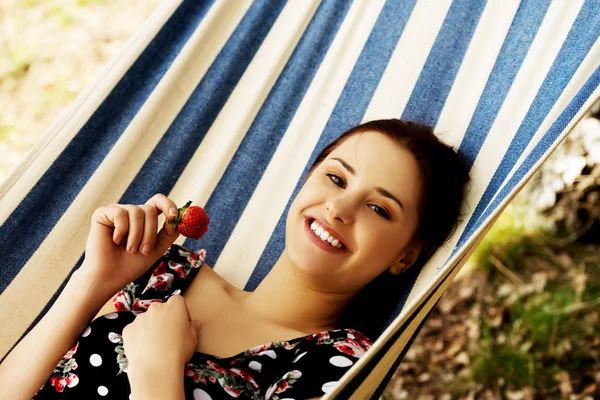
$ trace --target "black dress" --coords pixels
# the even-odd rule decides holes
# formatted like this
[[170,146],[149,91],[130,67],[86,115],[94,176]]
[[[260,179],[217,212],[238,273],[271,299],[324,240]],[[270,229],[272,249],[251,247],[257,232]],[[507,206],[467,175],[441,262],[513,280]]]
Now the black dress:
[[[302,399],[322,396],[333,388],[341,377],[372,344],[367,337],[352,329],[336,329],[296,338],[286,341],[265,343],[228,358],[196,352],[185,366],[184,388],[186,399],[265,399],[269,400]],[[146,311],[152,302],[166,302],[171,295],[184,292],[198,272],[207,252],[203,249],[196,252],[175,244],[141,277],[130,283],[112,298],[117,311],[100,317],[90,323],[73,346],[65,355],[46,382],[33,398],[37,400],[98,399],[130,399],[131,390],[127,376],[127,360],[124,354],[121,335],[124,327],[135,320],[138,313]]]

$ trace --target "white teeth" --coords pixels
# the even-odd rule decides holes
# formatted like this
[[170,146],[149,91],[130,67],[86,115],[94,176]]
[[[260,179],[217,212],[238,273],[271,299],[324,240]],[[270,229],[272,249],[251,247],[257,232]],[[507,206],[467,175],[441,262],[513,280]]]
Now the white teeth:
[[342,248],[341,242],[337,239],[333,238],[324,228],[317,224],[316,220],[311,223],[310,228],[315,234],[317,236],[322,240],[329,243],[330,244],[334,247],[338,248]]

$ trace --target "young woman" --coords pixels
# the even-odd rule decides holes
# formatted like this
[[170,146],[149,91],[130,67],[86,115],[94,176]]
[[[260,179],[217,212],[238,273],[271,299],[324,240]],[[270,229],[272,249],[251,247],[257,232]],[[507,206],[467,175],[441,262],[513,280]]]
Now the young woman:
[[[254,292],[246,292],[227,283],[204,262],[205,250],[193,251],[173,244],[179,235],[167,221],[157,235],[158,215],[178,207],[173,201],[158,193],[143,206],[113,204],[95,210],[86,249],[86,260],[80,269],[88,278],[104,283],[118,311],[103,315],[89,324],[34,397],[38,399],[110,398],[135,399],[228,399],[232,397],[271,400],[318,398],[327,393],[372,343],[365,332],[350,327],[349,308],[371,283],[385,276],[397,276],[417,264],[421,264],[446,241],[456,226],[469,179],[467,166],[454,149],[440,141],[428,126],[392,119],[368,122],[352,128],[326,147],[315,160],[290,208],[286,220],[286,247],[273,267]],[[147,256],[140,252],[146,243],[152,248]]]

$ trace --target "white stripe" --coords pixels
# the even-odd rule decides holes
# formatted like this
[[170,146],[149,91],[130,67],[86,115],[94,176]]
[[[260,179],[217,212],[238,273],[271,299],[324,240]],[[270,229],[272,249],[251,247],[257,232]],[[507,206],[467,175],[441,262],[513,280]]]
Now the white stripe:
[[[443,142],[458,148],[468,127],[505,39],[519,5],[519,0],[512,0],[508,2],[491,2],[486,5],[473,37],[447,99],[435,129],[436,133]],[[436,252],[420,273],[412,289],[407,301],[412,301],[427,283],[431,282],[451,253],[455,246],[466,225],[465,221],[457,227],[454,234],[445,245]],[[474,199],[469,199],[467,204],[463,205],[461,212],[470,215],[474,209]]]
[[[588,79],[598,66],[598,60],[600,60],[600,37],[592,47],[589,52],[576,71],[561,95],[553,106],[534,136],[531,142],[515,164],[508,176],[494,197],[494,199],[503,188],[540,140],[548,131],[552,125],[569,104]],[[534,172],[538,168],[531,168],[530,172]],[[522,178],[527,179],[528,174]]]
[[379,119],[400,118],[408,101],[445,18],[451,4],[451,0],[441,1],[423,1],[416,2],[415,6],[390,60],[361,122]]
[[315,76],[287,131],[272,158],[215,266],[215,270],[236,287],[243,288],[251,275],[284,210],[339,97],[384,4],[383,0],[368,2],[353,2],[327,54]]
[[448,96],[435,128],[436,133],[441,133],[440,138],[446,143],[458,148],[470,123],[476,108],[509,30],[519,5],[520,0],[505,0],[487,3]]

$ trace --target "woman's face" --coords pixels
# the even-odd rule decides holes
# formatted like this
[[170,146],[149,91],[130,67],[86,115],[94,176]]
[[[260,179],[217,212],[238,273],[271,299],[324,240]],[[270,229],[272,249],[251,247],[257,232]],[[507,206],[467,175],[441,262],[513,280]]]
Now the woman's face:
[[[334,293],[357,292],[392,265],[391,272],[397,273],[402,262],[414,262],[418,253],[409,250],[415,246],[407,246],[418,223],[417,209],[420,193],[420,177],[417,161],[409,151],[399,146],[381,133],[369,131],[350,136],[327,156],[308,178],[291,205],[286,222],[286,251],[291,263],[320,287]],[[343,252],[334,252],[323,249],[312,241],[313,232],[304,225],[315,217],[335,230],[334,237],[342,237],[348,248]],[[397,199],[401,204],[379,192],[378,187],[383,189]]]

